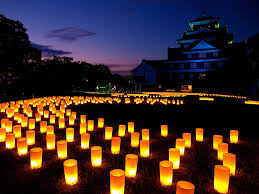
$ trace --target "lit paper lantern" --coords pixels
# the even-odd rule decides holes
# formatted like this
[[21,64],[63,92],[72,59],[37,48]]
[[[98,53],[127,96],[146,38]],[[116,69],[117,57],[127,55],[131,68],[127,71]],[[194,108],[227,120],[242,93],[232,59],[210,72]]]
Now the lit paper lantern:
[[105,140],[111,140],[112,139],[113,127],[105,127]]
[[130,133],[134,132],[134,122],[128,122],[128,132]]
[[37,169],[42,167],[42,152],[43,152],[42,148],[38,147],[37,147],[30,149],[30,165],[32,169]]
[[65,181],[67,185],[73,185],[77,183],[78,179],[78,172],[77,161],[74,159],[69,159],[65,161],[64,161],[63,165],[64,167]]
[[214,172],[214,189],[220,193],[227,193],[228,191],[229,185],[230,173],[230,169],[228,167],[221,165],[215,165]]
[[5,142],[6,138],[6,129],[4,128],[0,128],[0,142]]
[[55,124],[56,119],[56,115],[50,115],[50,124]]
[[176,143],[175,147],[179,149],[180,151],[180,155],[184,155],[185,147],[185,140],[183,139],[178,139],[180,138],[176,139]]
[[59,118],[59,128],[61,129],[65,128],[65,119],[63,118]]
[[139,139],[140,133],[136,132],[132,132],[131,135],[131,147],[138,147],[139,145]]
[[29,119],[29,129],[35,129],[35,119],[31,119],[33,118]]
[[12,133],[7,133],[6,136],[6,142],[5,140],[6,149],[11,149],[15,148],[15,135]]
[[172,185],[173,175],[173,163],[167,160],[166,160],[159,162],[160,176],[160,183],[164,186],[168,186]]
[[128,154],[126,155],[125,166],[125,173],[127,177],[133,178],[135,177],[137,172],[138,156],[134,154]]
[[74,125],[75,119],[75,117],[71,115],[70,117],[69,115],[69,125]]
[[102,165],[102,147],[98,146],[95,146],[91,147],[91,162],[93,167],[98,167]]
[[76,112],[72,112],[71,115],[72,116],[76,119],[77,112],[76,114]]
[[98,128],[103,128],[104,126],[104,118],[98,118]]
[[35,116],[36,122],[40,122],[41,120],[41,114],[39,113],[35,113]]
[[80,123],[86,123],[86,115],[80,115]]
[[56,139],[55,134],[47,134],[46,137],[46,141],[47,149],[50,150],[54,150],[55,149]]
[[140,153],[141,157],[149,157],[149,141],[147,140],[140,140]]
[[219,143],[218,146],[218,158],[219,160],[223,160],[223,155],[224,153],[228,153],[228,144],[226,143]]
[[127,125],[119,125],[118,134],[118,136],[123,137],[125,136],[126,126]]
[[61,141],[57,141],[57,150],[58,158],[61,159],[66,159],[67,157],[67,141],[63,140],[59,140]]
[[71,109],[66,109],[66,116],[71,116]]
[[233,143],[237,143],[238,142],[238,138],[239,132],[238,130],[230,130],[230,142]]
[[28,117],[22,117],[22,125],[21,123],[22,127],[27,127],[28,125]]
[[74,128],[67,128],[66,131],[66,138],[67,142],[73,142],[74,140]]
[[90,138],[90,134],[88,133],[82,133],[81,136],[81,148],[84,149],[88,149],[89,148]]
[[218,150],[218,144],[221,143],[222,143],[223,137],[222,135],[213,135],[213,149]]
[[40,124],[40,132],[42,133],[46,133],[47,129],[47,121],[41,121]]
[[225,166],[229,168],[230,168],[230,173],[231,175],[235,175],[236,167],[236,155],[231,153],[224,153],[223,156],[223,166]]
[[48,125],[47,128],[47,134],[54,134],[54,126],[52,125]]
[[93,131],[94,129],[94,120],[88,120],[87,125],[88,123],[88,131]]
[[119,154],[120,153],[120,149],[121,139],[120,137],[112,137],[111,144],[111,150],[112,154]]
[[176,148],[169,148],[169,162],[170,160],[173,164],[173,169],[179,169],[180,163],[180,149]]
[[5,122],[5,123],[6,132],[9,133],[7,132],[12,132],[12,128],[13,122],[8,120],[8,121]]
[[176,190],[176,194],[194,194],[195,189],[195,185],[192,184],[192,183],[185,181],[178,181],[177,183]]
[[86,133],[86,123],[80,123],[80,134],[82,134]]
[[168,125],[161,125],[161,136],[163,137],[167,137],[168,135]]
[[44,113],[44,118],[49,118],[49,111],[45,110]]
[[185,147],[190,148],[191,146],[191,133],[184,133],[183,132],[182,137],[185,141]]
[[33,130],[29,130],[27,131],[26,132],[26,137],[28,146],[29,145],[34,145],[35,143],[35,131]]
[[125,172],[123,170],[119,169],[115,169],[111,171],[110,172],[110,193],[113,194],[124,194],[125,180]]
[[203,128],[196,128],[196,141],[203,141]]
[[5,126],[6,121],[10,121],[7,119],[1,119],[1,128],[6,128],[6,124]]
[[149,140],[149,129],[142,129],[142,140]]
[[21,138],[17,139],[17,149],[18,155],[23,156],[21,155],[26,155],[28,152],[27,139],[25,138]]
[[13,133],[15,134],[15,138],[20,138],[21,136],[21,125],[14,125],[13,128]]

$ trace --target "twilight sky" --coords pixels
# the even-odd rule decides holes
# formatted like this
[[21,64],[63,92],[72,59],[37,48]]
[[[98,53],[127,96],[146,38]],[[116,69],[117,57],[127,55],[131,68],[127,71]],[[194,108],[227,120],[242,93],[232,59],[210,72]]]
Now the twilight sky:
[[102,63],[110,66],[113,72],[125,73],[140,63],[143,58],[148,59],[166,59],[167,55],[167,49],[169,45],[177,46],[176,39],[180,38],[185,30],[189,30],[187,21],[195,18],[199,16],[204,8],[211,16],[221,16],[221,24],[227,24],[229,31],[234,33],[235,37],[234,41],[241,41],[259,32],[259,0],[155,0],[0,0],[0,13],[11,19],[17,20],[21,21],[28,30],[29,37],[33,45],[44,51],[44,56],[63,55],[74,57],[74,60],[86,61],[90,63],[97,64]]

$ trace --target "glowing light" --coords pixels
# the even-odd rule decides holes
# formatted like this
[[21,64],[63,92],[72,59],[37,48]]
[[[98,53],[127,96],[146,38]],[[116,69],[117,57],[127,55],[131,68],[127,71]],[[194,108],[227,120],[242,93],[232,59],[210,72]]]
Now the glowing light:
[[69,159],[65,161],[64,162],[63,164],[64,168],[65,180],[67,185],[73,185],[77,183],[78,179],[78,172],[77,161],[74,159]]
[[221,165],[215,165],[214,172],[214,189],[220,193],[227,193],[228,191],[229,186],[230,170],[228,167]]
[[138,156],[134,154],[128,154],[126,155],[125,166],[125,173],[127,177],[134,178],[136,176],[137,168],[138,160]]
[[173,164],[173,169],[179,169],[180,163],[180,149],[176,148],[169,148],[169,162],[170,160]]
[[163,137],[167,137],[168,133],[168,125],[161,125],[161,136]]
[[176,194],[194,194],[195,188],[195,187],[192,183],[185,181],[178,181],[177,183],[176,190]]
[[115,169],[111,171],[110,172],[110,193],[113,194],[124,194],[125,180],[125,172],[123,170],[119,169]]
[[173,163],[169,161],[165,160],[159,163],[160,175],[160,182],[163,186],[167,186],[172,185],[173,175]]
[[38,147],[34,147],[36,148],[32,148],[30,151],[30,164],[32,169],[37,169],[42,167],[42,152],[43,152],[42,148]]
[[92,147],[91,148],[91,158],[92,166],[94,167],[98,167],[102,165],[102,147],[98,146],[94,146]]

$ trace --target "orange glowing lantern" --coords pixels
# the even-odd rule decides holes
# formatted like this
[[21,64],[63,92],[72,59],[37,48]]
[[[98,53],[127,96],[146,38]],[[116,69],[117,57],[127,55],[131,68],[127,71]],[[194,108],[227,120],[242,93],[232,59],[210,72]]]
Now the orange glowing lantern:
[[69,125],[74,125],[75,119],[75,117],[71,115],[70,117],[69,115]]
[[74,159],[69,159],[65,161],[64,162],[63,164],[64,168],[65,180],[67,185],[73,185],[77,183],[78,179],[78,170],[77,161]]
[[128,154],[126,155],[125,166],[125,173],[127,177],[133,178],[135,177],[137,172],[138,156],[134,154]]
[[182,137],[185,141],[185,147],[190,148],[191,146],[191,133],[184,133],[183,132]]
[[50,124],[55,124],[56,119],[56,115],[50,115]]
[[47,134],[46,137],[46,145],[48,150],[54,150],[55,148],[55,143],[56,139],[55,134]]
[[102,165],[102,147],[98,146],[95,146],[91,147],[91,162],[93,167],[98,167]]
[[138,147],[139,145],[139,139],[140,133],[136,132],[132,132],[134,133],[131,133],[131,147]]
[[140,140],[140,153],[141,157],[149,157],[149,141],[147,140]]
[[6,149],[11,149],[15,148],[15,135],[12,133],[7,133],[6,135],[6,139],[5,146],[6,144]]
[[177,138],[176,141],[176,145],[174,146],[180,150],[180,155],[184,155],[185,147],[185,141],[186,140],[182,139]]
[[126,126],[127,125],[119,125],[118,134],[118,136],[122,137],[125,136]]
[[66,131],[66,138],[67,142],[73,142],[74,140],[74,128],[67,128]]
[[52,125],[48,125],[47,128],[47,134],[54,134],[54,126]]
[[94,120],[88,120],[87,125],[88,123],[88,128],[87,126],[88,130],[89,131],[93,131],[94,127]]
[[40,122],[41,120],[41,114],[39,113],[35,113],[35,116],[36,122]]
[[98,118],[98,128],[103,128],[104,126],[104,118]]
[[223,166],[225,166],[229,168],[230,169],[230,173],[231,175],[235,175],[236,167],[236,155],[231,153],[224,153],[223,156]]
[[228,153],[228,144],[226,143],[219,143],[218,146],[218,158],[219,160],[223,160],[223,155],[224,153]]
[[67,141],[63,140],[59,140],[61,141],[57,141],[57,149],[58,157],[59,159],[63,159],[67,158]]
[[46,133],[47,129],[47,121],[41,121],[40,124],[40,132],[42,133]]
[[149,140],[149,129],[142,129],[142,140]]
[[161,136],[163,137],[167,137],[168,133],[168,125],[161,125]]
[[32,145],[35,144],[35,131],[33,130],[28,130],[27,132],[26,130],[26,135],[27,143],[28,145]]
[[14,125],[13,128],[13,133],[15,134],[15,138],[20,138],[21,136],[21,125]]
[[29,119],[29,129],[35,129],[35,119],[31,119],[33,118]]
[[6,129],[4,128],[0,128],[0,142],[5,142],[6,138]]
[[9,120],[5,122],[6,133],[7,132],[12,132],[12,129],[13,121],[9,121]]
[[173,164],[173,169],[179,169],[180,163],[180,149],[176,148],[169,148],[169,162],[170,160]]
[[111,140],[112,139],[113,127],[105,127],[105,140]]
[[71,116],[71,109],[66,109],[66,116]]
[[203,128],[196,128],[196,141],[203,141]]
[[80,123],[80,134],[82,134],[86,133],[86,123]]
[[113,194],[124,194],[125,182],[125,172],[123,170],[119,169],[115,169],[111,171],[110,172],[110,193]]
[[59,128],[61,129],[65,128],[65,119],[63,118],[59,118]]
[[214,189],[220,193],[227,193],[228,191],[229,185],[230,173],[230,169],[228,167],[221,165],[215,165],[214,172]]
[[49,111],[45,110],[44,113],[44,118],[49,118]]
[[76,112],[72,112],[71,115],[72,116],[75,118],[76,118],[76,114],[78,114]]
[[90,138],[90,134],[88,133],[82,133],[81,136],[81,148],[84,149],[88,149],[89,148]]
[[176,190],[176,194],[194,194],[195,188],[195,187],[192,183],[185,181],[178,181],[177,183]]
[[128,131],[129,133],[133,133],[134,131],[134,122],[128,122]]
[[230,142],[233,143],[237,143],[238,142],[238,138],[239,132],[238,130],[230,130]]
[[222,135],[213,135],[213,149],[218,150],[218,144],[221,143],[222,143],[223,137]]
[[27,127],[28,123],[28,117],[22,117],[22,127]]
[[80,123],[86,123],[86,115],[80,115]]
[[160,181],[163,186],[168,186],[172,185],[173,175],[173,163],[167,160],[166,160],[159,162],[160,174]]
[[17,140],[17,147],[18,155],[22,156],[20,155],[26,155],[28,152],[27,139],[25,138],[20,138],[18,139]]
[[6,128],[6,121],[10,121],[7,119],[1,119],[1,128]]
[[120,149],[121,139],[120,137],[112,137],[111,146],[111,150],[112,154],[119,154],[120,153]]
[[42,152],[43,152],[42,148],[38,147],[36,147],[31,149],[30,150],[30,164],[32,169],[36,169],[41,168],[42,164]]

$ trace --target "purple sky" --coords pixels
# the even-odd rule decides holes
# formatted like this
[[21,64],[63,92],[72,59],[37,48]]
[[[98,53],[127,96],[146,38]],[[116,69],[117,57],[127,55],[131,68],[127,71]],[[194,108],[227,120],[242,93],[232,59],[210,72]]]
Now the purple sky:
[[32,43],[45,51],[45,56],[52,56],[53,54],[71,56],[75,60],[86,61],[90,63],[96,64],[100,63],[109,65],[113,72],[125,73],[140,63],[143,58],[148,59],[166,59],[167,55],[167,47],[170,45],[176,46],[176,39],[180,38],[184,30],[189,30],[187,21],[199,16],[204,8],[211,16],[221,16],[222,20],[221,24],[227,24],[230,32],[234,32],[235,37],[235,41],[241,41],[259,32],[259,24],[258,20],[259,16],[259,4],[257,0],[217,0],[213,1],[209,0],[78,0],[74,1],[68,0],[1,0],[0,13],[11,19],[20,20],[28,30],[29,37]]

